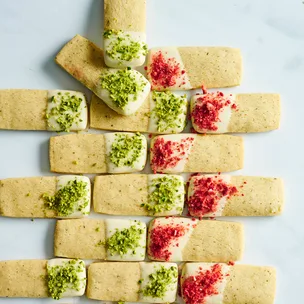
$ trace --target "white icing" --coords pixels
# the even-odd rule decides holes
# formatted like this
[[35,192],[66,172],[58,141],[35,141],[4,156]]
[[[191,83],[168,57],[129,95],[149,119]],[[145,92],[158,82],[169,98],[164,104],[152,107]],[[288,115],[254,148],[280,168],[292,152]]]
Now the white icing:
[[[152,241],[151,240],[151,233],[155,227],[162,226],[173,226],[173,227],[177,225],[185,227],[185,234],[178,238],[173,240],[167,249],[171,254],[169,258],[169,262],[170,261],[178,262],[183,261],[183,251],[191,236],[195,227],[197,224],[198,220],[189,218],[177,217],[171,217],[167,218],[158,218],[152,221],[149,227],[148,242],[148,249]],[[150,250],[148,253],[150,259],[157,259],[152,256]]]
[[[90,180],[89,178],[85,176],[69,175],[65,175],[57,177],[56,187],[56,191],[57,191],[66,186],[67,186],[68,182],[76,180],[85,182],[87,185],[87,193],[85,197],[81,199],[75,204],[75,208],[73,213],[67,216],[61,217],[64,218],[79,218],[87,216],[90,212],[91,196],[91,185]],[[86,202],[84,201],[88,201],[88,205],[80,211],[78,211],[79,206],[83,205]]]
[[133,133],[124,132],[122,133],[106,133],[104,134],[105,138],[106,151],[107,159],[107,163],[108,173],[127,173],[136,172],[140,171],[144,169],[146,163],[147,153],[147,141],[144,135],[140,134],[142,140],[143,148],[140,155],[137,160],[134,164],[133,167],[129,166],[124,166],[118,167],[110,161],[109,155],[111,151],[113,142],[114,142],[116,138],[116,134],[122,135],[127,134],[131,136],[132,136],[136,135]]
[[132,226],[136,226],[136,228],[139,228],[143,230],[143,232],[139,241],[139,245],[136,249],[135,254],[134,254],[130,251],[126,254],[122,256],[118,254],[111,255],[109,251],[107,251],[107,260],[120,261],[141,261],[145,259],[146,243],[146,224],[143,222],[133,220],[111,219],[107,219],[105,220],[106,232],[106,237],[107,239],[111,237],[117,230],[121,230],[130,228]]
[[[192,148],[195,143],[196,135],[194,134],[171,134],[173,135],[168,135],[158,136],[153,139],[151,143],[151,148],[154,144],[157,139],[158,138],[162,138],[166,141],[170,141],[175,142],[181,144],[182,140],[186,140],[184,150],[182,151],[186,154],[182,155],[175,149],[173,154],[172,157],[179,156],[177,157],[181,158],[179,162],[177,163],[175,167],[161,168],[156,168],[156,171],[166,173],[180,173],[184,171],[184,168],[190,154]],[[153,148],[152,147],[151,153],[151,162],[153,158]],[[191,138],[195,139],[192,142],[188,140],[187,139],[187,138]]]
[[[193,127],[197,132],[202,133],[215,133],[213,134],[220,133],[226,133],[228,132],[228,128],[232,113],[231,105],[234,104],[236,99],[235,94],[229,94],[229,96],[227,96],[223,97],[231,101],[231,104],[228,105],[223,107],[219,112],[219,121],[214,123],[215,126],[217,126],[217,130],[213,131],[213,130],[200,129],[200,127],[196,124],[195,123],[193,118],[191,118],[193,126]],[[191,111],[191,113],[195,106],[199,103],[198,98],[200,98],[204,96],[204,94],[200,95],[194,95],[191,99],[190,105]]]
[[[80,296],[84,295],[86,286],[86,269],[84,261],[80,260],[73,260],[77,262],[74,264],[75,268],[81,267],[81,271],[76,273],[80,281],[79,291],[78,289],[78,291],[74,289],[70,288],[67,288],[65,292],[62,295],[62,297],[73,297]],[[68,263],[66,262],[72,261],[72,259],[68,259],[56,258],[58,259],[54,259],[48,260],[48,264],[47,262],[48,267],[60,266],[64,266]]]
[[163,132],[159,132],[158,130],[157,121],[158,123],[158,118],[153,112],[156,106],[156,101],[153,100],[153,94],[150,94],[148,98],[149,98],[150,108],[150,112],[149,125],[148,132],[150,133],[159,134],[163,134],[180,133],[183,131],[187,117],[187,98],[185,97],[174,94],[175,95],[184,99],[185,101],[181,108],[183,112],[179,114],[176,120],[177,121],[181,121],[180,126],[181,127],[177,126],[173,128],[167,129],[167,130]]
[[[221,272],[223,275],[223,279],[216,284],[215,285],[216,291],[217,289],[218,294],[207,296],[204,299],[204,304],[223,304],[223,300],[224,292],[227,282],[227,274],[229,274],[231,266],[229,266],[226,264],[219,264],[221,267]],[[186,278],[190,276],[194,276],[198,275],[201,271],[204,272],[208,270],[210,271],[212,266],[216,264],[212,263],[186,263],[184,266],[182,271],[181,284],[182,285]]]
[[[135,81],[139,83],[144,83],[144,87],[142,91],[138,93],[136,99],[133,93],[129,95],[129,102],[125,105],[124,109],[117,107],[114,102],[110,95],[109,90],[101,88],[101,83],[96,88],[96,95],[100,98],[112,109],[118,113],[122,115],[131,115],[135,113],[142,105],[148,96],[150,92],[151,86],[147,79],[139,72],[135,70],[130,70],[131,76],[134,77]],[[119,69],[108,69],[108,73],[116,73]]]
[[[50,115],[51,110],[56,107],[61,103],[59,102],[53,102],[51,101],[52,97],[56,97],[55,100],[61,100],[57,96],[58,93],[61,93],[63,95],[66,93],[70,93],[70,96],[75,96],[82,99],[78,112],[80,114],[78,118],[75,118],[75,120],[70,129],[70,131],[76,131],[85,130],[87,126],[88,122],[88,110],[85,96],[83,93],[74,91],[62,90],[49,90],[48,93],[47,98],[48,100],[46,114],[49,115],[47,129],[51,131],[61,131],[61,129],[59,125],[56,121],[59,117],[61,115]],[[65,112],[72,115],[76,114],[70,110],[69,110]]]
[[133,59],[129,61],[118,59],[114,59],[110,57],[107,53],[107,51],[111,51],[112,47],[112,45],[119,39],[117,38],[121,38],[124,40],[124,44],[129,46],[131,41],[138,42],[142,45],[145,44],[146,40],[146,35],[144,32],[124,31],[125,32],[121,32],[118,34],[112,33],[110,37],[106,38],[104,36],[104,57],[106,65],[112,68],[116,68],[137,67],[143,65],[145,61],[146,56],[141,52],[139,53],[139,57]]
[[[141,287],[142,291],[149,283],[150,279],[149,280],[149,275],[156,272],[161,266],[165,267],[167,269],[173,267],[177,269],[177,265],[173,263],[169,263],[149,262],[140,262],[141,275],[141,279],[143,279],[142,284],[141,282]],[[178,281],[178,277],[176,275],[176,281],[169,285],[168,284],[168,289],[164,297],[162,298],[156,298],[149,296],[145,296],[141,293],[139,293],[139,301],[147,303],[170,303],[174,302],[176,298]]]
[[[172,210],[167,211],[163,211],[162,210],[161,215],[166,216],[175,215],[179,215],[182,213],[184,205],[184,192],[185,194],[184,187],[184,181],[182,176],[178,175],[174,175],[154,174],[149,174],[148,177],[148,189],[150,195],[155,189],[155,186],[152,186],[153,180],[160,178],[165,176],[172,179],[173,177],[178,179],[181,183],[181,185],[175,190],[177,190],[176,194],[178,198],[179,195],[181,197],[176,199],[175,204]],[[149,199],[149,203],[151,204],[155,203]]]
[[[192,197],[195,191],[195,187],[194,185],[195,181],[201,179],[210,177],[211,178],[217,180],[221,180],[227,184],[229,185],[231,180],[231,176],[229,175],[203,175],[199,176],[194,176],[190,178],[189,183],[188,192],[187,196],[189,201],[191,195]],[[222,196],[224,197],[221,197],[218,203],[218,206],[215,212],[212,212],[204,214],[203,217],[214,217],[221,216],[227,202],[227,196]],[[196,215],[190,214],[194,217]]]
[[174,62],[175,62],[180,65],[179,66],[181,71],[183,70],[185,71],[184,63],[183,62],[177,47],[164,47],[160,48],[153,48],[149,50],[147,62],[148,62],[148,78],[149,78],[154,90],[162,90],[166,89],[175,90],[187,90],[192,89],[192,87],[188,76],[186,71],[183,75],[182,73],[177,79],[176,77],[176,81],[175,85],[165,88],[162,86],[157,85],[153,85],[153,80],[150,76],[150,72],[149,74],[151,63],[152,65],[154,55],[160,52],[161,52],[166,61],[169,59],[174,58]]

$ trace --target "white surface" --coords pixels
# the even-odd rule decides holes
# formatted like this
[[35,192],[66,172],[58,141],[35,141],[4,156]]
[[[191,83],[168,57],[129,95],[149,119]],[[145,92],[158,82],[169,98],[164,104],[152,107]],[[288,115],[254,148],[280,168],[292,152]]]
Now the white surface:
[[[303,120],[304,104],[302,91],[304,78],[304,5],[301,0],[215,0],[211,1],[193,0],[148,0],[147,40],[150,47],[174,45],[215,45],[240,47],[244,57],[244,77],[241,87],[225,90],[225,92],[278,92],[282,94],[282,125],[280,130],[263,134],[245,135],[245,168],[237,173],[249,175],[279,176],[284,178],[286,186],[286,206],[283,216],[271,218],[256,218],[236,219],[245,224],[246,247],[243,262],[258,265],[275,265],[278,270],[278,284],[276,304],[301,303],[303,298],[304,248],[304,233],[303,220],[304,208],[303,197],[304,163]],[[64,44],[78,32],[100,45],[102,38],[102,0],[30,0],[24,1],[1,0],[0,5],[0,88],[56,89],[84,90],[82,86],[54,63],[54,56]],[[0,178],[45,175],[49,175],[48,152],[48,138],[56,133],[40,132],[22,132],[0,131]],[[10,219],[0,218],[0,260],[11,259],[53,258],[53,233],[55,220]],[[80,299],[55,301],[49,300],[38,300],[0,299],[0,304],[77,303],[97,303],[84,298]]]

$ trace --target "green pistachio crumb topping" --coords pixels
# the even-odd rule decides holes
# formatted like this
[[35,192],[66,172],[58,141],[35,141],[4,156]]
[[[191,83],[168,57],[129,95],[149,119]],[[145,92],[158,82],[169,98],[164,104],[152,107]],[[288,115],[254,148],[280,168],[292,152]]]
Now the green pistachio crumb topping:
[[117,304],[125,304],[125,301],[118,301]]
[[[59,216],[67,216],[71,214],[76,210],[82,212],[88,205],[90,201],[86,198],[89,190],[86,182],[75,179],[68,182],[67,185],[61,188],[56,192],[54,196],[51,196],[47,194],[43,194],[43,198],[45,202],[45,207],[52,210],[56,211]],[[79,200],[83,200],[83,204],[79,204]]]
[[74,95],[69,92],[62,93],[58,92],[56,95],[52,96],[49,102],[54,104],[57,106],[52,107],[50,111],[46,115],[47,123],[49,127],[56,129],[56,127],[51,124],[51,118],[55,118],[56,123],[58,124],[60,129],[58,132],[69,132],[71,127],[75,123],[77,124],[83,120],[79,119],[81,113],[80,110],[83,99]]
[[135,135],[115,133],[115,139],[111,146],[111,150],[109,154],[110,161],[117,167],[121,167],[126,166],[133,167],[138,160],[141,155],[144,148],[144,145],[142,140],[142,136],[138,133],[134,134]]
[[52,267],[48,266],[47,269],[47,283],[50,296],[54,299],[59,300],[62,296],[62,295],[68,288],[79,291],[85,284],[86,279],[79,279],[78,273],[83,272],[85,266],[83,261],[74,260],[70,260],[63,265],[57,265]]
[[108,39],[112,38],[113,39],[109,44],[108,49],[107,47],[106,53],[111,59],[118,60],[121,64],[121,61],[131,61],[135,59],[139,59],[142,56],[147,56],[148,48],[146,43],[142,41],[137,41],[132,38],[130,34],[125,33],[122,31],[108,30],[104,32],[104,39]]
[[149,282],[141,292],[142,292],[143,296],[155,298],[163,298],[166,294],[167,291],[171,284],[173,284],[177,282],[178,273],[176,268],[172,266],[172,267],[168,268],[161,266],[157,271],[149,275]]
[[186,114],[187,104],[186,95],[178,96],[169,91],[161,92],[153,91],[152,98],[155,103],[155,107],[151,113],[152,117],[156,119],[157,129],[158,132],[163,132],[167,131],[171,129],[180,128],[184,128],[186,121]]
[[26,194],[27,197],[31,196],[31,193],[30,192]]
[[101,88],[109,91],[109,95],[112,99],[114,104],[119,108],[124,109],[126,105],[130,102],[134,102],[138,98],[138,94],[144,91],[145,84],[145,80],[143,76],[140,77],[140,79],[136,79],[136,76],[133,70],[124,69],[123,70],[119,70],[113,73],[105,73],[101,75]]
[[165,176],[153,179],[151,184],[149,187],[153,189],[149,196],[149,202],[140,205],[148,211],[154,214],[165,211],[169,211],[173,209],[181,200],[183,194],[180,193],[179,189],[183,184],[177,177],[173,176]]
[[97,232],[101,231],[100,230],[100,227],[98,227],[94,230]]

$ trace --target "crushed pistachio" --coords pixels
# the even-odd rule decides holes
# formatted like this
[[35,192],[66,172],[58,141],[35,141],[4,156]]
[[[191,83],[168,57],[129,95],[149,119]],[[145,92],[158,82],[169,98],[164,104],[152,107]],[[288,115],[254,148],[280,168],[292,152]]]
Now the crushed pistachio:
[[72,162],[74,165],[77,165],[78,163],[76,160]]
[[85,266],[83,261],[73,260],[69,260],[63,265],[58,265],[50,267],[49,265],[47,268],[47,283],[50,296],[54,299],[59,300],[62,296],[62,295],[68,288],[73,289],[78,291],[82,288],[82,284],[85,284],[86,279],[80,280],[77,274],[83,271]]
[[144,91],[145,83],[145,78],[141,75],[139,79],[136,78],[136,74],[132,70],[124,69],[123,70],[119,70],[113,73],[105,73],[101,75],[101,88],[109,91],[109,95],[112,99],[114,104],[119,108],[124,109],[126,105],[130,102],[134,101],[138,98],[138,94]]
[[117,304],[125,304],[125,301],[118,301]]
[[[47,194],[43,194],[42,198],[44,199],[46,208],[56,211],[59,216],[67,216],[71,214],[76,210],[81,211],[87,207],[89,203],[87,196],[89,190],[86,182],[75,179],[68,182],[67,185],[61,188],[56,192],[54,196],[51,196]],[[80,199],[85,201],[81,204],[79,204]]]
[[187,102],[186,95],[178,96],[169,91],[162,92],[152,91],[152,98],[155,103],[155,107],[151,114],[152,118],[156,119],[157,129],[158,132],[163,132],[167,131],[171,129],[180,128],[185,128],[186,119],[182,119],[182,115],[186,116]]
[[80,114],[81,116],[80,110],[83,99],[74,95],[69,92],[63,93],[59,92],[55,95],[48,101],[55,104],[55,107],[51,108],[50,112],[45,115],[49,127],[56,129],[55,127],[51,125],[51,118],[55,117],[55,120],[58,125],[60,129],[59,132],[69,132],[71,127],[74,123],[78,124],[82,120],[79,120]]
[[100,227],[98,227],[94,230],[97,232],[101,231],[100,230]]
[[118,167],[128,166],[133,167],[138,160],[142,153],[144,147],[142,137],[139,133],[133,134],[135,135],[115,133],[115,139],[111,146],[111,150],[109,156],[111,162]]
[[143,294],[143,296],[155,298],[163,298],[166,294],[170,285],[176,283],[178,275],[177,269],[174,267],[167,268],[163,266],[160,267],[160,268],[153,273],[149,275],[149,283],[145,286],[143,290],[139,291]]
[[32,194],[30,192],[25,195],[28,197]]
[[183,184],[177,177],[173,176],[164,176],[153,179],[151,185],[148,187],[153,189],[149,196],[149,202],[141,204],[141,207],[144,207],[148,211],[154,214],[165,211],[169,211],[173,209],[176,205],[182,198],[182,194],[180,193],[179,189]]

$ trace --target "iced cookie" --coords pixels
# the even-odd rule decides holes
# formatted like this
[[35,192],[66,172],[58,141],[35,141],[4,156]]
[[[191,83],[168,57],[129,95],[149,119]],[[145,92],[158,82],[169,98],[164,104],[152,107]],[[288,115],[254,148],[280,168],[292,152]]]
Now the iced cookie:
[[246,303],[255,304],[274,304],[276,288],[276,270],[272,267],[268,267],[245,265],[233,265],[205,263],[186,263],[183,267],[180,283],[181,287],[181,291],[183,299],[186,304],[195,304],[199,303],[210,304],[216,303],[231,304],[242,304]]
[[245,133],[256,132],[263,132],[278,129],[280,122],[280,95],[276,94],[224,94],[220,91],[199,95],[195,95],[191,98],[190,111],[191,118],[194,129],[199,133],[237,133],[241,132]]
[[86,99],[83,93],[74,91],[58,90],[36,90],[14,89],[0,90],[0,129],[23,130],[44,130],[62,132],[86,130],[88,122],[88,112]]
[[173,261],[177,262],[182,261],[224,262],[240,260],[243,250],[243,227],[240,223],[205,220],[199,221],[193,218],[171,217],[165,218],[158,218],[151,221],[149,226],[148,239],[148,255],[151,260],[166,261]]
[[138,133],[108,133],[104,134],[81,134],[50,137],[50,166],[52,172],[73,173],[120,173],[137,172],[143,170],[146,164],[147,150],[147,142],[145,137]]
[[278,178],[272,178],[248,176],[212,175],[200,175],[190,177],[187,198],[188,210],[191,216],[204,217],[229,216],[272,216],[281,214],[284,202],[283,181]]
[[166,135],[154,137],[151,142],[150,157],[150,161],[151,167],[154,173],[158,172],[163,173],[200,172],[208,173],[232,171],[241,169],[243,166],[243,141],[241,137],[227,135],[207,136],[195,134],[180,134],[176,135]]
[[89,266],[88,275],[88,281],[87,296],[91,299],[107,301],[123,301],[132,302],[155,303],[169,303],[174,302],[176,298],[178,279],[178,274],[177,265],[173,263],[158,263],[154,262],[150,263],[145,262],[135,263],[123,263],[125,262],[117,263],[110,262],[106,263],[94,263]]
[[135,113],[142,105],[146,99],[150,91],[150,85],[146,78],[139,72],[129,68],[123,69],[112,69],[105,66],[103,51],[94,44],[82,36],[77,35],[63,47],[63,48],[57,55],[55,60],[59,65],[93,92],[100,98],[112,109],[118,113],[124,115],[130,115]]
[[89,178],[84,176],[66,175],[65,176],[51,177],[14,178],[6,179],[0,181],[0,215],[9,217],[30,218],[77,218],[86,216],[90,213],[91,193],[91,186]]
[[54,243],[54,255],[60,257],[90,259],[121,261],[140,261],[145,259],[146,239],[146,224],[142,222],[134,220],[110,219],[103,220],[87,219],[79,220],[65,220],[57,221],[55,230]]
[[184,205],[184,182],[182,177],[178,175],[173,175],[151,174],[147,175],[143,174],[124,174],[120,175],[105,175],[95,177],[93,197],[94,212],[113,215],[141,215],[160,216],[179,215],[182,213]]
[[213,88],[228,87],[240,85],[242,74],[242,57],[239,49],[224,47],[162,47],[149,50],[147,62],[147,75],[153,90],[187,90],[199,88],[203,86],[207,88]]
[[154,134],[178,133],[182,132],[187,122],[187,99],[185,94],[181,96],[168,91],[162,92],[152,91],[147,98],[141,107],[134,115],[128,116],[124,116],[117,113],[108,107],[107,107],[105,103],[95,95],[92,96],[90,111],[90,128],[109,130],[126,131],[148,132]]

